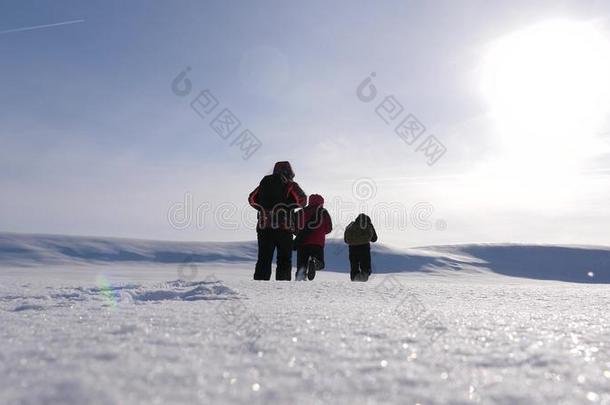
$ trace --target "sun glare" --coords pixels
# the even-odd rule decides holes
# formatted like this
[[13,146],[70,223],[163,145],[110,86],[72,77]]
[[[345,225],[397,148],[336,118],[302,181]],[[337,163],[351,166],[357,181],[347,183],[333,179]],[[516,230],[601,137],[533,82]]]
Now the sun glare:
[[610,108],[610,43],[604,34],[592,23],[575,22],[562,20],[541,23],[505,36],[493,42],[490,46],[483,64],[481,84],[484,96],[488,100],[497,134],[501,137],[507,160],[513,165],[518,161],[518,166],[526,172],[535,167],[553,171],[569,168],[573,169],[596,149],[596,135],[602,130],[600,126]]

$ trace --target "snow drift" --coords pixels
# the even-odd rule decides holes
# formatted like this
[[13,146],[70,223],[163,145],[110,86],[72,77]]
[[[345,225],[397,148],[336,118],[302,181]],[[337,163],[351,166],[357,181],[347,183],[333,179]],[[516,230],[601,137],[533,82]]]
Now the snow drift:
[[[437,273],[468,273],[489,272],[513,277],[585,283],[610,283],[610,247],[495,244],[479,244],[427,247],[397,250],[376,243],[373,247],[373,264],[375,273],[416,272]],[[212,263],[249,265],[256,261],[257,247],[255,241],[237,242],[178,242],[139,240],[111,238],[0,233],[0,266],[19,267],[23,266],[127,263],[148,264]],[[328,240],[325,252],[327,271],[348,273],[349,269],[347,248],[342,240]]]
[[[585,284],[608,282],[609,251],[605,248],[557,246],[481,245],[445,246],[399,250],[377,245],[374,249],[375,276],[366,283],[351,283],[348,276],[347,251],[341,241],[330,241],[326,253],[329,270],[319,274],[314,282],[256,282],[251,279],[256,252],[256,242],[214,243],[191,243],[57,236],[0,234],[0,404],[109,404],[192,403],[253,404],[439,404],[610,404],[608,286]],[[538,281],[533,278],[582,282]]]

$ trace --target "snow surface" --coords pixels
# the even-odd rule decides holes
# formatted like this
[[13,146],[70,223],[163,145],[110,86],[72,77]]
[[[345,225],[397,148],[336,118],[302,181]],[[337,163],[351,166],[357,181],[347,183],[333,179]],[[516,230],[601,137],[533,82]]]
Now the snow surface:
[[30,235],[0,234],[0,404],[146,404],[157,403],[416,404],[555,404],[610,403],[609,306],[610,253],[606,248],[504,245],[470,245],[398,250],[377,246],[374,254],[375,276],[367,283],[351,283],[347,274],[347,252],[339,242],[331,241],[326,250],[329,271],[320,272],[313,282],[256,282],[251,280],[256,248],[254,243],[183,243]]

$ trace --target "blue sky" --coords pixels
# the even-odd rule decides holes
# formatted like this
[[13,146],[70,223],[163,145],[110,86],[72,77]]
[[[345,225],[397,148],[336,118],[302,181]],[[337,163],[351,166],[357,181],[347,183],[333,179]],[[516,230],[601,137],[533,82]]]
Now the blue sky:
[[[581,143],[577,135],[562,138],[561,147],[538,153],[547,157],[533,160],[526,146],[533,139],[522,135],[516,149],[506,147],[490,102],[480,90],[485,58],[495,41],[521,31],[551,20],[592,25],[605,37],[610,33],[607,19],[610,6],[601,1],[422,2],[410,1],[261,2],[194,1],[168,2],[120,1],[7,1],[0,3],[0,31],[78,20],[84,22],[0,34],[0,77],[3,85],[0,94],[0,231],[80,234],[183,240],[251,240],[256,234],[238,218],[254,214],[244,206],[248,194],[277,160],[291,160],[304,191],[344,201],[370,212],[376,204],[398,203],[412,216],[413,207],[423,202],[432,207],[430,231],[388,223],[379,227],[386,243],[403,246],[467,242],[610,243],[605,230],[610,224],[606,203],[608,197],[606,117],[599,116],[594,150],[566,170],[565,151]],[[435,134],[448,151],[431,167],[423,154],[401,140],[374,112],[385,95],[392,95],[427,127],[425,135]],[[262,142],[261,149],[245,161],[239,149],[219,137],[208,125],[213,117],[200,118],[188,104],[203,89],[209,89],[219,101],[219,108],[229,108]],[[168,211],[191,194],[194,207],[210,205],[206,223],[177,229],[168,222]],[[356,87],[372,72],[376,73],[374,84],[381,94],[373,103],[363,103],[356,96]],[[187,66],[194,91],[184,98],[171,91],[172,80]],[[353,198],[353,186],[363,181],[374,185],[375,197],[363,203]],[[229,205],[239,210],[227,222],[240,224],[236,229],[215,224]],[[550,138],[540,137],[536,149]],[[344,223],[350,214],[336,216]]]

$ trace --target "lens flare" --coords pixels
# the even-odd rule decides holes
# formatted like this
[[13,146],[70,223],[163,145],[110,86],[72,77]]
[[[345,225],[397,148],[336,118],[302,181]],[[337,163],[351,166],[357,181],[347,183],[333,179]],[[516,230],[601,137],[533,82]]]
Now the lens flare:
[[112,286],[109,280],[103,275],[98,275],[96,278],[96,284],[100,291],[100,293],[104,299],[113,309],[117,307],[119,301],[119,297],[118,290]]

